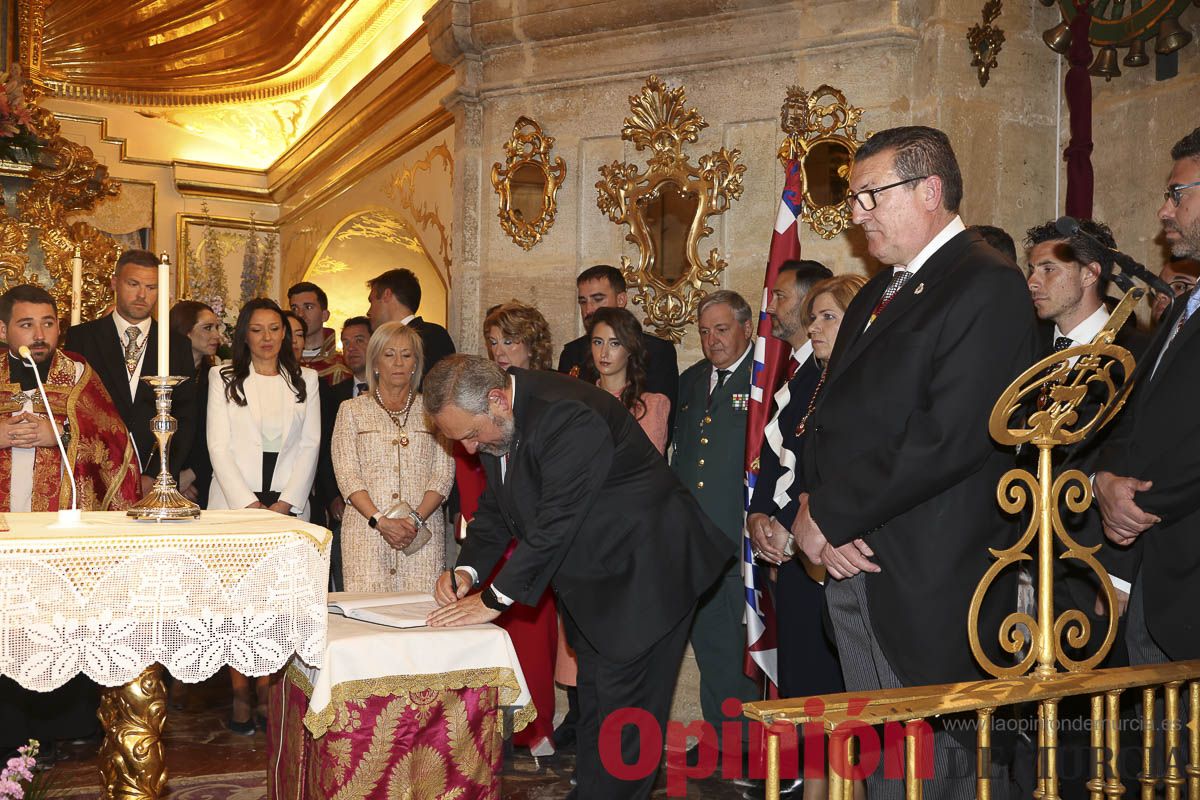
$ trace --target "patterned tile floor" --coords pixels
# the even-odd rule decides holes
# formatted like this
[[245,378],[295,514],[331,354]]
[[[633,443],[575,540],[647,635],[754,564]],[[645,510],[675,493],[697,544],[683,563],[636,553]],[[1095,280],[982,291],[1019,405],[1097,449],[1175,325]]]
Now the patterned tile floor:
[[[172,703],[182,707],[169,709],[165,737],[169,777],[183,779],[205,776],[233,775],[267,769],[267,743],[262,732],[249,737],[233,734],[224,726],[230,711],[229,683],[226,674],[220,673],[211,680],[195,686],[183,686],[184,691],[172,697]],[[570,778],[575,763],[572,755],[535,759],[523,749],[514,753],[505,766],[502,793],[503,800],[563,800],[571,791]],[[56,790],[68,790],[71,798],[89,796],[81,790],[92,788],[99,792],[97,761],[98,742],[64,745],[61,749],[62,759],[54,766]],[[709,800],[734,800],[741,797],[740,790],[731,783],[709,779],[688,783],[687,797]],[[265,781],[260,792],[241,792],[236,795],[239,800],[265,798]],[[665,779],[661,777],[653,797],[666,798]]]

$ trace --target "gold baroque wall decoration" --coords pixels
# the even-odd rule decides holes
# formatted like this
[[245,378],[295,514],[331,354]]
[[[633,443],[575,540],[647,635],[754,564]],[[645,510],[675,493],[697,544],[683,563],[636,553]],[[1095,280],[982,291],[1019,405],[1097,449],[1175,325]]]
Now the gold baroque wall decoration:
[[707,124],[695,108],[686,108],[684,87],[669,87],[656,76],[650,76],[639,94],[629,98],[632,115],[625,120],[621,139],[633,142],[638,151],[651,149],[646,169],[616,161],[599,168],[601,180],[596,183],[599,208],[615,223],[630,226],[626,239],[638,247],[640,260],[636,267],[623,255],[621,268],[629,284],[641,290],[633,301],[644,306],[647,324],[659,335],[678,343],[695,318],[697,306],[705,294],[703,283],[718,285],[726,263],[713,247],[705,261],[699,255],[699,241],[712,232],[707,218],[724,213],[742,194],[745,165],[739,163],[740,150],[723,148],[700,156],[695,166],[683,151],[684,143],[694,142]]
[[802,198],[800,218],[818,235],[828,240],[842,233],[850,225],[850,208],[846,202],[850,164],[861,142],[856,131],[864,109],[850,106],[841,91],[829,85],[822,85],[810,94],[798,86],[789,87],[781,111],[781,127],[786,137],[777,155],[786,168],[789,161],[796,161],[801,173]]
[[[44,283],[66,317],[71,307],[71,261],[78,246],[83,260],[82,320],[98,318],[112,300],[110,277],[119,252],[117,243],[84,221],[68,222],[69,215],[90,211],[101,201],[119,194],[120,184],[108,176],[106,167],[96,160],[90,148],[62,137],[59,124],[52,113],[36,104],[41,92],[31,81],[25,88],[34,131],[41,144],[36,162],[28,166],[13,164],[3,171],[29,182],[17,194],[15,215],[4,205],[0,205],[0,246],[4,247],[0,260],[0,290],[19,283]],[[29,255],[34,243],[42,255],[42,264],[31,264]]]
[[536,245],[552,226],[556,215],[556,194],[565,177],[566,169],[563,159],[557,156],[552,163],[549,155],[556,139],[545,134],[537,122],[521,115],[514,125],[511,137],[504,145],[506,159],[504,163],[493,163],[491,180],[499,199],[499,216],[501,228],[515,243],[527,251]]
[[453,182],[453,157],[446,144],[440,143],[431,149],[410,168],[405,168],[395,174],[385,192],[388,199],[395,199],[401,207],[410,213],[415,223],[424,230],[432,228],[437,231],[438,239],[437,252],[448,275],[452,262],[451,240],[449,225],[441,220],[437,207],[431,207],[427,201],[418,202],[415,184],[417,175],[422,172],[433,172],[434,161],[441,159],[443,168]]
[[993,24],[1001,12],[1002,0],[987,0],[981,10],[982,22],[973,26],[968,30],[967,37],[969,48],[973,56],[971,66],[976,68],[980,86],[985,87],[990,77],[990,70],[998,66],[997,57],[1005,40],[1005,33]]

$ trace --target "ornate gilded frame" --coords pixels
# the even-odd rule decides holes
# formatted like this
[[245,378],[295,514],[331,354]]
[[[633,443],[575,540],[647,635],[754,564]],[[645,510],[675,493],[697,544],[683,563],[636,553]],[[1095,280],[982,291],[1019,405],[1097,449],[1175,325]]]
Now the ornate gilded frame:
[[823,144],[840,145],[848,149],[850,162],[862,142],[856,131],[864,109],[849,105],[842,91],[828,85],[821,85],[811,94],[797,86],[789,87],[781,111],[781,127],[786,136],[777,156],[786,165],[791,159],[799,162],[803,188],[802,197],[801,220],[809,225],[812,230],[824,239],[831,239],[843,232],[850,224],[850,207],[843,199],[831,204],[820,204],[814,200],[808,181],[805,160],[814,149]]
[[[42,142],[37,160],[28,169],[29,187],[19,192],[17,203],[20,218],[10,215],[7,208],[0,205],[0,281],[4,288],[20,283],[42,283],[37,274],[30,270],[28,251],[32,230],[36,230],[50,284],[46,289],[53,295],[63,316],[68,316],[71,305],[72,259],[78,249],[83,260],[82,318],[86,321],[100,316],[112,299],[110,279],[119,251],[117,243],[84,221],[68,221],[69,216],[92,210],[101,200],[118,195],[121,184],[108,176],[106,167],[95,159],[91,149],[62,137],[58,121],[51,112],[37,104],[44,91],[40,58],[40,44],[44,9],[40,3],[20,3],[21,65],[28,81],[23,89],[32,115],[32,129]],[[26,172],[22,165],[9,165],[13,175]]]
[[[505,163],[493,163],[491,180],[499,199],[499,217],[501,228],[515,243],[527,251],[536,245],[552,226],[556,215],[556,194],[565,177],[566,167],[562,157],[556,157],[552,162],[549,155],[556,139],[545,134],[537,122],[523,115],[516,120],[510,139],[504,145]],[[527,220],[514,207],[513,180],[518,171],[530,164],[541,171],[543,179],[541,212],[536,219]]]
[[[633,164],[615,161],[599,168],[602,179],[596,183],[599,207],[614,223],[630,226],[626,239],[637,246],[640,254],[636,268],[625,255],[620,262],[628,284],[641,290],[633,301],[644,306],[647,324],[659,335],[679,343],[688,326],[696,320],[696,308],[706,293],[701,287],[705,282],[717,286],[726,264],[714,247],[704,261],[699,254],[699,241],[713,232],[706,220],[723,213],[742,195],[745,165],[738,163],[740,150],[723,148],[700,157],[694,166],[683,151],[684,142],[694,142],[707,124],[695,108],[686,108],[684,87],[669,87],[656,76],[650,76],[639,94],[628,98],[633,116],[625,118],[621,139],[633,142],[637,150],[651,149],[646,171]],[[642,212],[642,203],[657,198],[665,183],[677,184],[683,192],[696,195],[698,203],[686,237],[687,272],[675,281],[668,282],[655,272],[656,256],[653,239]]]

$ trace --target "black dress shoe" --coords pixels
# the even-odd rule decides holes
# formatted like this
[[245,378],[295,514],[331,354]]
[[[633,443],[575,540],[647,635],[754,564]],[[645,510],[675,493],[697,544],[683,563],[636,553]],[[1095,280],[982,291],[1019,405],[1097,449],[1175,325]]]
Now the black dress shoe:
[[569,752],[574,750],[576,743],[577,737],[575,725],[571,723],[563,722],[553,731],[552,738],[556,752]]
[[242,721],[238,721],[230,718],[227,723],[228,729],[236,734],[244,736],[252,736],[255,732],[255,723],[253,719]]

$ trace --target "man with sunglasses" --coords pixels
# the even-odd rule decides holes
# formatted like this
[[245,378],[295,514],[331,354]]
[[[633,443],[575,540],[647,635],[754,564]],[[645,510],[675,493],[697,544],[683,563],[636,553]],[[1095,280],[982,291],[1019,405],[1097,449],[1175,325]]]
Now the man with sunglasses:
[[[1126,621],[1126,638],[1131,663],[1135,665],[1200,658],[1200,579],[1200,418],[1192,411],[1200,394],[1200,323],[1196,312],[1200,295],[1193,289],[1162,321],[1170,330],[1158,352],[1148,352],[1145,370],[1110,438],[1098,457],[1094,486],[1107,537],[1121,546],[1141,542],[1141,566],[1133,581]],[[1173,255],[1182,258],[1200,258],[1200,131],[1199,127],[1178,141],[1170,153],[1174,162],[1158,215]]]
[[[806,426],[801,505],[791,531],[808,559],[827,568],[826,600],[848,692],[973,680],[984,677],[968,646],[967,619],[971,596],[991,561],[988,547],[1008,547],[1016,538],[1015,520],[1003,516],[995,501],[996,484],[1014,462],[1013,452],[994,445],[988,434],[988,416],[999,394],[1034,360],[1036,322],[1021,272],[958,217],[963,181],[947,135],[929,127],[902,127],[878,132],[858,150],[849,178],[852,219],[864,232],[869,253],[885,266],[858,294],[846,310],[823,384]],[[928,798],[975,798],[974,732],[964,746],[940,728],[934,735],[934,777],[923,785]],[[1015,582],[991,588],[979,621],[980,639],[994,640]],[[880,768],[867,779],[871,800],[904,796],[903,781],[882,779]],[[992,797],[1008,796],[997,781]]]

